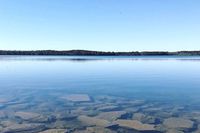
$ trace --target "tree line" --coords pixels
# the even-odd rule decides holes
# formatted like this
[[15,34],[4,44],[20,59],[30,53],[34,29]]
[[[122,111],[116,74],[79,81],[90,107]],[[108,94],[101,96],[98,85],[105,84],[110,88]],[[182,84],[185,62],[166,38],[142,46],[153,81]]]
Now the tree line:
[[0,55],[61,55],[76,56],[74,55],[81,56],[157,56],[155,55],[162,56],[172,55],[185,56],[198,56],[200,55],[200,51],[179,51],[175,52],[159,51],[146,51],[140,52],[136,51],[130,52],[108,52],[98,51],[80,50],[69,50],[65,51],[47,50],[41,50],[29,51],[11,50],[0,50]]

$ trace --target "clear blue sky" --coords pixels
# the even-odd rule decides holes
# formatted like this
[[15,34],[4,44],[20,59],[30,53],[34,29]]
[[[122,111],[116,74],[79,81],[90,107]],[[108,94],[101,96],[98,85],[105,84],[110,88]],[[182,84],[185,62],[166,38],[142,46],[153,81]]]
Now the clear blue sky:
[[58,50],[81,49],[112,51],[127,51],[160,50],[167,50],[171,51],[182,50],[200,50],[200,0],[0,0],[0,49],[19,50],[55,49]]

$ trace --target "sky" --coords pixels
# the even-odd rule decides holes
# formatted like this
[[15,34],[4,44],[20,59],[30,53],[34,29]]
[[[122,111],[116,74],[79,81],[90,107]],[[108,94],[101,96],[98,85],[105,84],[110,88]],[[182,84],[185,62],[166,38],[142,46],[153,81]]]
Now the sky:
[[0,0],[0,50],[41,50],[45,49],[52,50],[63,50],[80,49],[87,50],[110,51],[155,51],[159,50],[166,51],[193,50],[200,50],[200,0]]

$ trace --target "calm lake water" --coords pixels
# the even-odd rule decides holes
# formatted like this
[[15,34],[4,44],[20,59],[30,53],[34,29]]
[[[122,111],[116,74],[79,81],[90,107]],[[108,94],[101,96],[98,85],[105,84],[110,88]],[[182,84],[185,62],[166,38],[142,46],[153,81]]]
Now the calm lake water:
[[187,132],[200,133],[200,57],[175,57],[171,56],[167,57],[163,56],[142,57],[109,57],[105,56],[101,57],[77,56],[0,56],[0,132],[5,133],[30,133],[36,133],[41,132],[46,133],[62,133],[66,132],[73,133],[131,133],[148,132],[152,133],[156,132],[178,133]]

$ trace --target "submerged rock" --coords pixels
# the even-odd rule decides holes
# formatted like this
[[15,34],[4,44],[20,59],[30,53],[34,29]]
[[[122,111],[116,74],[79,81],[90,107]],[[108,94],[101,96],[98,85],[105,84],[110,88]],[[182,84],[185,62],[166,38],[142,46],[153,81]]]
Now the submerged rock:
[[160,124],[156,125],[155,129],[158,131],[162,132],[162,133],[167,131],[168,130],[164,125]]
[[2,133],[32,133],[39,132],[45,129],[45,126],[41,124],[15,124],[10,126],[9,126],[2,130]]
[[68,95],[61,98],[65,99],[69,101],[76,102],[87,102],[91,101],[91,98],[86,94],[70,94],[72,95]]
[[99,119],[104,119],[109,121],[113,121],[122,117],[128,114],[127,113],[126,111],[112,111],[110,112],[105,112],[101,113],[97,116],[95,117]]
[[64,129],[50,129],[46,130],[38,133],[65,133],[67,131]]
[[200,112],[194,111],[196,112],[192,112],[191,117],[191,119],[193,119],[199,123],[200,123]]
[[197,131],[191,132],[194,133],[200,133],[200,129],[195,130]]
[[37,113],[29,112],[16,112],[15,115],[15,117],[18,117],[23,120],[28,121],[39,123],[48,122],[49,121],[53,121],[54,119],[54,117],[52,116],[47,116],[49,117],[41,115]]
[[87,133],[115,133],[115,132],[109,129],[101,127],[89,127],[86,129]]
[[87,109],[76,108],[75,110],[71,110],[70,113],[73,114],[77,115],[77,116],[81,115],[94,116],[98,114],[98,111],[97,110]]
[[159,120],[152,116],[148,116],[144,114],[140,113],[134,113],[133,117],[132,118],[132,119],[140,121],[143,123],[154,124],[158,122]]
[[56,128],[63,129],[67,128],[66,125],[69,124],[65,121],[58,120],[56,121],[49,126],[47,127],[50,128]]
[[95,126],[106,127],[110,125],[111,123],[108,121],[103,119],[99,119],[94,117],[82,116],[84,115],[78,117],[78,119],[79,121],[88,126]]
[[72,120],[68,121],[64,120],[58,120],[48,125],[48,128],[57,129],[72,129],[81,128],[85,126],[83,125],[82,124],[80,121],[76,120]]
[[78,129],[72,132],[75,133],[118,133],[116,132],[106,128],[100,127],[88,127],[85,129],[79,129],[78,131]]
[[173,129],[171,129],[166,132],[167,133],[184,133],[184,132]]
[[141,121],[147,116],[142,113],[134,113],[132,119],[136,120]]
[[194,122],[193,121],[181,118],[172,117],[172,118],[165,119],[163,123],[166,127],[171,128],[184,129],[188,129],[193,128],[194,124]]
[[1,125],[4,127],[12,126],[13,125],[18,124],[16,122],[12,120],[13,121],[9,120],[4,120],[6,121],[1,121],[0,124]]
[[59,112],[54,114],[56,115],[55,116],[57,120],[71,120],[76,118],[78,116],[76,114],[68,112]]
[[122,120],[118,120],[114,122],[114,123],[118,124],[121,128],[122,127],[133,129],[139,131],[155,131],[155,126],[151,124],[144,124],[139,121],[135,120],[124,120],[120,119]]
[[97,109],[100,111],[114,111],[119,109],[119,107],[114,105],[109,105],[111,106],[104,106]]
[[24,120],[30,120],[35,118],[40,117],[40,114],[35,113],[31,112],[23,112],[19,111],[21,112],[17,112],[16,111],[15,116],[20,118]]

